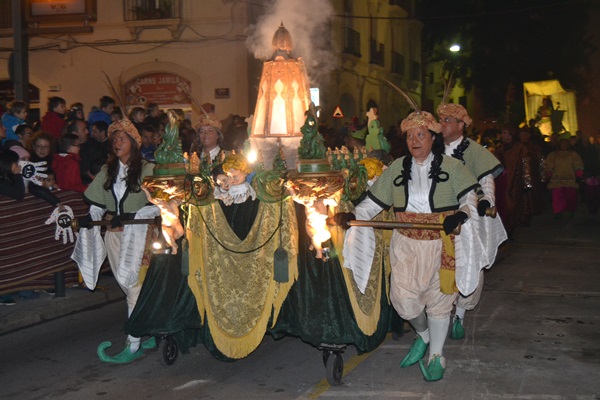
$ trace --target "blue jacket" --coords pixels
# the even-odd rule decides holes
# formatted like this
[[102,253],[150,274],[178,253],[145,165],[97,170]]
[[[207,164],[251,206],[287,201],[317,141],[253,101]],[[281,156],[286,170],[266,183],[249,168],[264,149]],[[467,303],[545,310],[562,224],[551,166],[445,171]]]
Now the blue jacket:
[[110,115],[100,109],[89,113],[88,118],[88,129],[90,133],[92,130],[92,124],[98,121],[105,121],[109,126],[112,122]]
[[7,140],[13,139],[18,141],[19,139],[15,132],[15,128],[19,125],[26,123],[25,121],[7,112],[2,115],[1,121],[6,129],[6,137],[3,141],[3,144]]

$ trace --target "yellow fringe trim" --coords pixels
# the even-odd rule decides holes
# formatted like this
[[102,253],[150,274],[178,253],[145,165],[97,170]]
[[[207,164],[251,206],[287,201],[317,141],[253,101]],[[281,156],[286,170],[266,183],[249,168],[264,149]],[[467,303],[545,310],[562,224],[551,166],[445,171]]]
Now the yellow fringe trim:
[[[253,249],[265,242],[279,221],[281,204],[261,203],[255,222],[245,241],[241,242],[231,230],[218,204],[202,207],[191,206],[188,231],[190,261],[188,283],[196,298],[198,310],[202,319],[202,323],[208,325],[213,340],[217,349],[229,358],[238,359],[246,357],[259,346],[265,334],[269,320],[273,314],[273,324],[277,320],[281,307],[291,287],[298,277],[296,216],[293,202],[290,198],[283,205],[283,246],[288,253],[289,263],[289,282],[279,283],[272,279],[275,249],[280,245],[279,232],[260,250],[247,254],[235,254],[221,248],[216,255],[210,249],[215,247],[215,242],[206,228],[203,218],[219,241],[229,248],[241,251]],[[263,302],[259,313],[255,315],[251,310],[256,310],[256,298],[248,300],[244,295],[221,287],[216,287],[207,275],[209,270],[215,275],[216,268],[234,268],[235,276],[243,280],[250,268],[266,280],[263,287],[256,291]],[[238,321],[227,320],[229,327],[222,326],[224,310],[233,318],[239,317]],[[218,304],[222,289],[228,291],[226,295],[227,304]],[[270,218],[276,225],[264,222]],[[220,258],[215,264],[214,256]]]
[[[380,230],[375,230],[376,244],[376,249],[368,285],[365,292],[374,291],[375,296],[369,304],[365,304],[365,299],[356,296],[365,296],[358,289],[355,282],[352,271],[343,267],[344,260],[343,255],[343,244],[345,236],[345,231],[339,227],[330,227],[330,231],[332,235],[331,239],[336,249],[338,257],[343,274],[350,302],[358,328],[367,336],[371,336],[376,332],[381,313],[381,309],[380,305],[382,293],[381,289],[382,281],[382,273],[381,268],[385,268],[386,284],[387,291],[386,296],[389,304],[389,272],[391,269],[389,261],[389,240],[392,235],[386,235]],[[336,212],[350,211],[351,206],[342,203]],[[384,220],[383,213],[373,219],[375,220]],[[377,276],[372,275],[375,269],[377,272]],[[366,306],[369,310],[362,310]],[[382,261],[385,263],[381,266]],[[359,304],[362,303],[363,307]]]

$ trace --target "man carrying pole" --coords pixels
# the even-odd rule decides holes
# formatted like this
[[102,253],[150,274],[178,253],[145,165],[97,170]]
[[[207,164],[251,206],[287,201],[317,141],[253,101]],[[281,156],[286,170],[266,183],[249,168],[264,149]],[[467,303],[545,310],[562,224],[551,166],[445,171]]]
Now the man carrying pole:
[[478,304],[483,286],[483,268],[490,268],[495,259],[498,246],[508,238],[500,218],[494,218],[486,217],[486,211],[495,206],[495,189],[494,178],[502,172],[503,167],[490,151],[464,135],[464,131],[472,121],[463,105],[446,103],[446,93],[437,109],[437,113],[440,118],[441,130],[445,146],[445,154],[462,162],[478,180],[479,184],[477,213],[473,218],[473,226],[476,236],[480,239],[479,243],[475,240],[471,248],[477,259],[472,269],[461,276],[457,276],[457,281],[464,280],[463,285],[465,292],[461,291],[457,299],[455,315],[453,318],[450,339],[463,339],[465,335],[463,324],[466,310],[471,310]]

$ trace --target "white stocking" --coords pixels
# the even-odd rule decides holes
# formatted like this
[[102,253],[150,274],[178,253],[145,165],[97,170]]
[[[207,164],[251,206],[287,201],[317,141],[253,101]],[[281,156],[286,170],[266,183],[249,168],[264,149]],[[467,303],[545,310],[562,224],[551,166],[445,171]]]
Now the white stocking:
[[450,322],[450,316],[440,319],[429,317],[428,316],[427,321],[429,326],[430,334],[430,346],[429,350],[430,358],[434,355],[438,355],[443,356],[443,349],[447,334]]
[[130,349],[131,353],[134,353],[138,351],[140,347],[140,344],[141,338],[137,337],[134,337],[130,335],[128,335],[128,340],[130,344]]

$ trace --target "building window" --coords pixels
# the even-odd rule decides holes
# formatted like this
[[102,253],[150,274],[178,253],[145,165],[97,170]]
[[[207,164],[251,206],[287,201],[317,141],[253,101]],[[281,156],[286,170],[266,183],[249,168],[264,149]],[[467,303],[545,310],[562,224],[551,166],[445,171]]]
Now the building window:
[[414,61],[411,64],[410,79],[414,81],[420,81],[421,79],[421,63]]
[[127,21],[155,20],[166,19],[181,19],[181,0],[124,0],[124,20]]
[[360,45],[360,33],[350,28],[346,27],[344,31],[344,53],[353,55],[361,58]]
[[384,51],[385,47],[382,43],[378,43],[375,39],[370,39],[370,64],[374,64],[384,66]]
[[405,72],[405,57],[401,54],[397,52],[392,52],[392,72],[398,74],[402,76],[404,76]]
[[0,29],[7,29],[12,28],[12,0],[0,0]]

